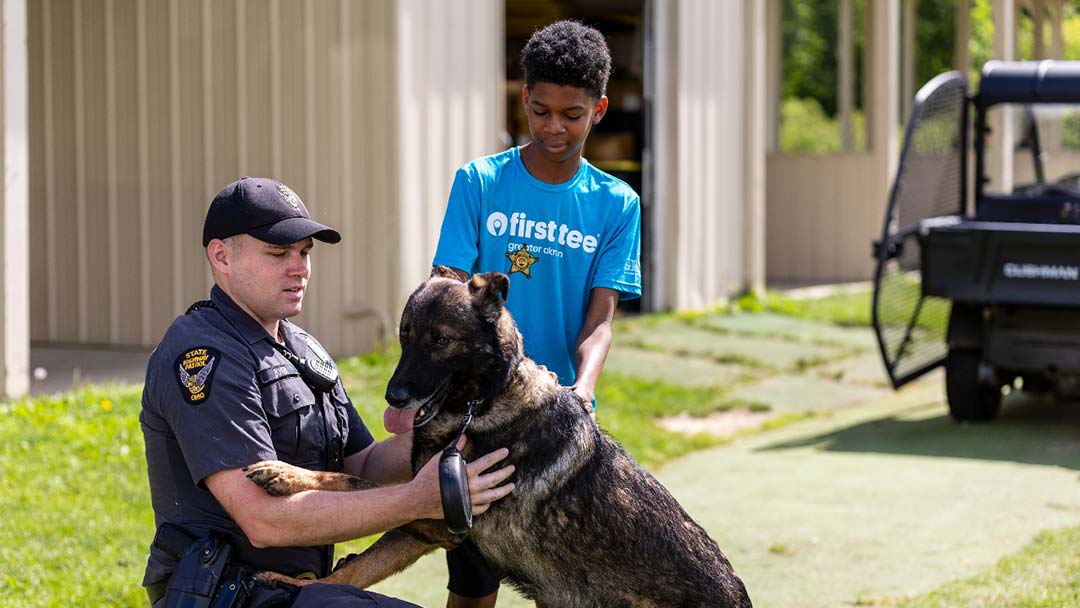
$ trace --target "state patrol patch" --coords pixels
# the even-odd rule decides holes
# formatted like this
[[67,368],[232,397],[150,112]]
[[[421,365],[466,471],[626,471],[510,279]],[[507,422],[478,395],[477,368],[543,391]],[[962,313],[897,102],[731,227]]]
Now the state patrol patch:
[[188,404],[196,405],[207,399],[211,388],[213,376],[220,364],[220,351],[204,346],[191,349],[183,353],[177,358],[175,366],[182,396]]

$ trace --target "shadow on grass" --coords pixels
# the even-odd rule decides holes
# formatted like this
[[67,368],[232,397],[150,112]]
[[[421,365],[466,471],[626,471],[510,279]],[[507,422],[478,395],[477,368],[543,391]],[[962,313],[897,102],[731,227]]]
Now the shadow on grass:
[[[957,423],[950,418],[941,402],[918,405],[900,413],[860,423],[830,432],[764,446],[761,451],[781,450],[812,446],[829,452],[856,452],[990,460],[1062,467],[1080,471],[1080,402],[1058,402],[1052,399],[1018,394],[1006,398],[1000,415],[993,422],[975,423]],[[942,415],[925,417],[931,406],[940,406]]]

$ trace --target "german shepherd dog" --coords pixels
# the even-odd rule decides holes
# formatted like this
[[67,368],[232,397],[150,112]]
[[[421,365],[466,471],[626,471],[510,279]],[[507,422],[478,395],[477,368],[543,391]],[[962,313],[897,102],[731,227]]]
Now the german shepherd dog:
[[[469,537],[497,573],[540,607],[751,607],[746,588],[714,540],[685,512],[671,494],[594,423],[590,406],[523,354],[522,338],[504,305],[509,279],[498,272],[474,276],[465,284],[440,267],[409,298],[400,323],[402,356],[387,388],[388,418],[403,417],[412,422],[414,441],[411,459],[414,473],[451,442],[460,429],[468,402],[477,400],[463,453],[467,460],[505,446],[510,452],[506,460],[515,465],[513,493],[491,505],[488,511],[476,517]],[[388,532],[365,552],[351,557],[323,581],[367,587],[404,568],[436,547],[453,548],[465,539],[451,534],[442,521],[422,520]],[[343,473],[314,473],[275,461],[249,466],[248,476],[273,494],[288,494],[307,489],[353,490],[371,486]],[[306,583],[278,575],[263,573],[262,582]]]

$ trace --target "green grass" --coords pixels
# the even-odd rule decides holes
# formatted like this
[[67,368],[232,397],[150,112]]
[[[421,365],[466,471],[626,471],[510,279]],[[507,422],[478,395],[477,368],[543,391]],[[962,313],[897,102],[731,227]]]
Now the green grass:
[[734,304],[740,310],[753,312],[758,311],[767,311],[812,321],[822,322],[845,327],[869,327],[871,323],[871,314],[872,292],[868,290],[846,293],[839,293],[813,300],[797,300],[775,292],[769,292],[762,296],[746,295]]
[[0,405],[0,527],[0,606],[144,606],[147,598],[139,585],[153,531],[153,516],[150,508],[142,437],[138,422],[139,391],[131,387],[91,387],[69,395]]
[[1058,608],[1066,606],[1080,606],[1080,553],[1076,549],[1080,544],[1080,526],[1067,529],[1041,532],[1033,542],[1017,553],[1003,559],[990,569],[972,578],[953,582],[922,596],[888,603],[899,608]]

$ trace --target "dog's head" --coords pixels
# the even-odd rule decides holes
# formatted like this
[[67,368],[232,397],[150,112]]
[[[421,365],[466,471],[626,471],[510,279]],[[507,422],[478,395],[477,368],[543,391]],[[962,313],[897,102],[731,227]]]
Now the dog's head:
[[502,389],[522,356],[522,339],[503,303],[508,294],[509,278],[501,273],[475,274],[467,283],[459,280],[450,268],[436,267],[430,279],[421,285],[409,298],[401,318],[399,333],[402,355],[388,385],[385,397],[389,405],[383,418],[388,431],[400,433],[425,425],[441,412],[463,413],[469,401],[475,399],[489,399]]

